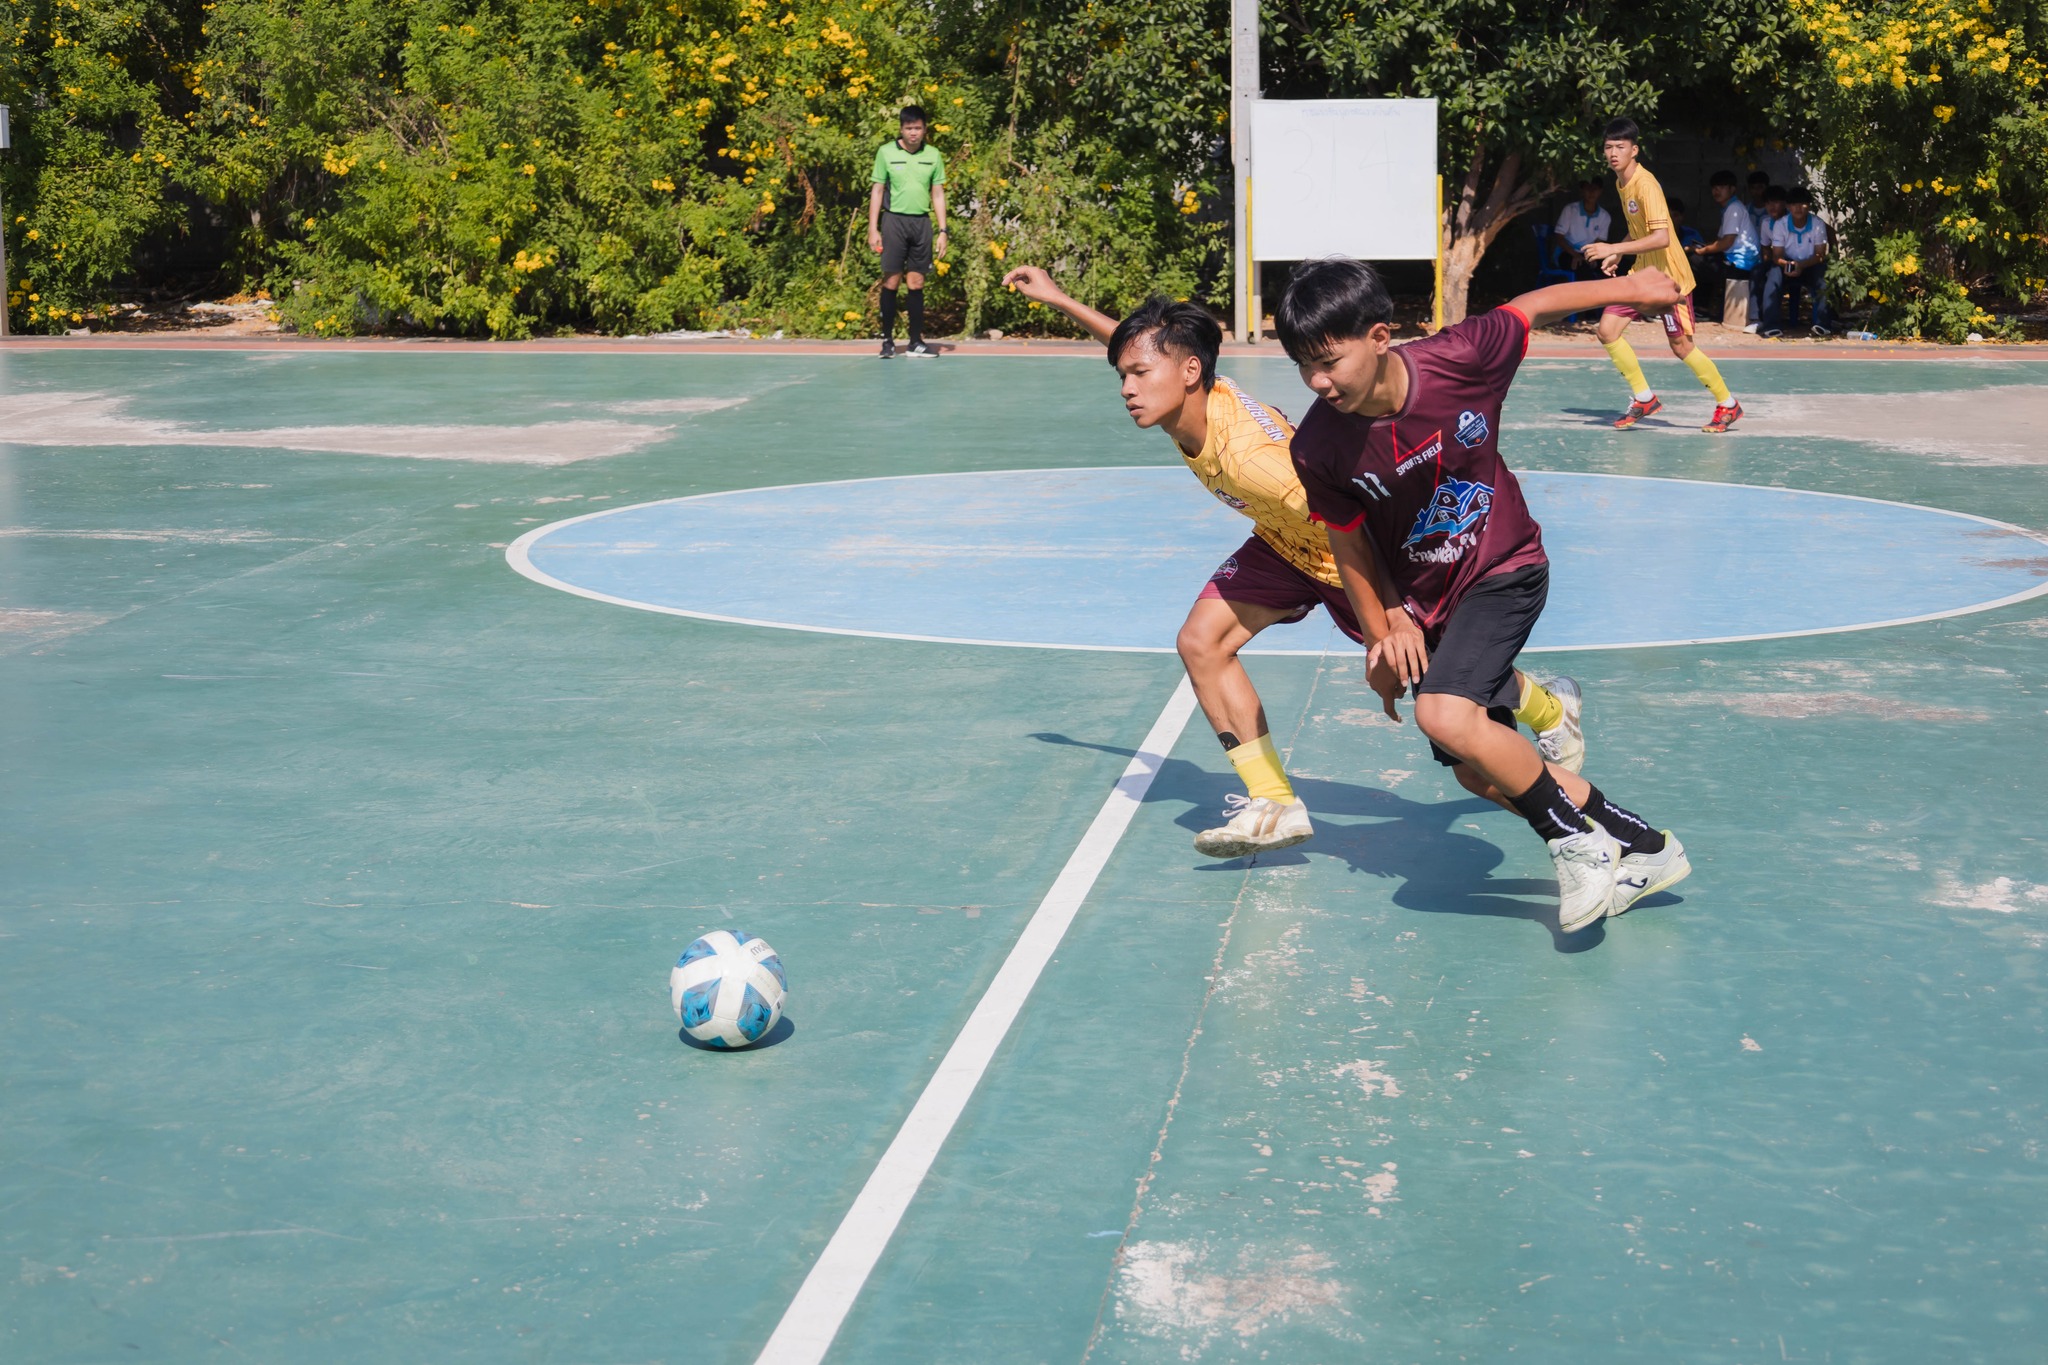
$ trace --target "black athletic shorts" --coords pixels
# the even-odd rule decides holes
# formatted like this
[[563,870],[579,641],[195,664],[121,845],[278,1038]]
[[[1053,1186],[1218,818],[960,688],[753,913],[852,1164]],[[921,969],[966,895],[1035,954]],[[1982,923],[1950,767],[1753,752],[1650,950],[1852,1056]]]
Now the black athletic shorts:
[[[1440,693],[1467,698],[1487,708],[1489,718],[1512,729],[1516,724],[1513,713],[1520,700],[1515,663],[1547,601],[1547,565],[1536,565],[1483,579],[1469,590],[1453,610],[1433,648],[1418,693]],[[1432,755],[1445,766],[1455,766],[1461,761],[1432,743]]]
[[880,214],[879,227],[883,242],[881,269],[884,277],[910,272],[926,275],[931,273],[933,266],[933,234],[931,218],[927,215],[900,214],[885,210]]

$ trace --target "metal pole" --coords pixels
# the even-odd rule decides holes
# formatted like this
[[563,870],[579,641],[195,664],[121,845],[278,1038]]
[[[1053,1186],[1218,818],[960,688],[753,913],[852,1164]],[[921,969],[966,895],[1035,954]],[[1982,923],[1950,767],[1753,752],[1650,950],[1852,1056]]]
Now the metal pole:
[[[4,196],[0,196],[0,339],[10,335],[7,301],[10,291],[9,278],[6,265],[5,240],[6,223],[4,212]],[[11,132],[8,107],[0,104],[0,151],[6,151],[11,145]]]
[[1439,174],[1436,178],[1436,197],[1433,324],[1433,331],[1441,331],[1444,325],[1444,252],[1443,177]]
[[1250,225],[1251,139],[1250,126],[1251,104],[1259,95],[1259,0],[1231,0],[1231,137],[1234,186],[1233,285],[1233,333],[1249,341],[1258,340],[1254,275],[1255,265],[1251,257]]

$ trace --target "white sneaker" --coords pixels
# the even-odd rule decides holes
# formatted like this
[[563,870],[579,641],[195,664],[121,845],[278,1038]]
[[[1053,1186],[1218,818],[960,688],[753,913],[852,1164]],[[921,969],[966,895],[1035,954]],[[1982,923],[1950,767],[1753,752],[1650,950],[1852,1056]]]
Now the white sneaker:
[[1304,803],[1299,800],[1284,804],[1265,798],[1249,798],[1236,792],[1226,795],[1227,823],[1220,827],[1203,831],[1195,837],[1194,844],[1197,851],[1208,857],[1226,859],[1294,846],[1311,838],[1314,831]]
[[1689,876],[1692,869],[1682,844],[1669,830],[1663,831],[1666,847],[1656,854],[1632,853],[1622,857],[1617,874],[1617,886],[1608,916],[1620,916],[1639,900],[1675,885]]
[[1591,830],[1547,842],[1558,880],[1560,895],[1560,928],[1567,933],[1575,932],[1607,917],[1616,898],[1622,848],[1597,822]]
[[1536,743],[1543,757],[1575,774],[1582,771],[1586,750],[1582,727],[1583,698],[1580,683],[1568,676],[1560,676],[1546,681],[1543,685],[1556,695],[1563,704],[1563,715],[1556,727],[1536,733]]

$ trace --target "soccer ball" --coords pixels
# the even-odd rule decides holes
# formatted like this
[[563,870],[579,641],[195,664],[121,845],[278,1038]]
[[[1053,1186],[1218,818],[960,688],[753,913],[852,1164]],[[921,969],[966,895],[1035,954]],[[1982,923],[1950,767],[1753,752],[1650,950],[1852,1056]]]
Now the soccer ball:
[[695,940],[683,953],[671,973],[671,1000],[687,1035],[712,1048],[737,1049],[756,1043],[774,1027],[781,1014],[787,983],[781,961],[766,941],[741,931],[716,930]]

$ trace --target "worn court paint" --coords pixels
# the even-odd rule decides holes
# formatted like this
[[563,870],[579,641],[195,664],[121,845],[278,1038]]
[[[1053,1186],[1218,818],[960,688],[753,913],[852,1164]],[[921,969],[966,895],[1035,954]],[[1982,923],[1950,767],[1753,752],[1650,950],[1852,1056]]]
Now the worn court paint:
[[[528,532],[507,550],[513,568],[545,584],[609,603],[727,622],[936,642],[1169,652],[1193,594],[1248,525],[1173,468],[1102,468],[877,479],[735,491],[592,512]],[[1852,630],[1987,609],[2048,592],[2048,542],[2026,529],[1937,509],[1793,489],[1535,471],[1520,476],[1552,557],[1551,602],[1530,643],[1533,651],[1718,642]],[[1252,652],[1314,654],[1343,641],[1320,612],[1297,628],[1272,630]]]
[[[676,430],[645,450],[553,469],[207,446],[0,447],[0,644],[0,1359],[752,1361],[1179,675],[1171,656],[980,649],[765,631],[596,607],[510,574],[505,543],[576,510],[772,484],[1039,465],[1173,464],[1163,439],[1131,430],[1099,359],[923,366],[733,356],[457,354],[395,347],[371,353],[0,352],[0,387],[121,394],[131,415],[209,429],[606,420],[624,404],[752,394],[724,412],[641,415]],[[2032,1360],[2042,1337],[2048,1112],[2048,790],[2048,625],[2039,602],[1888,631],[1569,658],[1588,686],[1593,775],[1617,798],[1683,831],[1700,871],[1674,896],[1573,946],[1543,923],[1549,873],[1527,828],[1464,797],[1357,684],[1351,660],[1256,659],[1251,668],[1322,833],[1273,866],[1203,863],[1188,847],[1233,781],[1200,723],[1174,749],[846,1320],[829,1362],[1008,1362]],[[1616,380],[1598,360],[1526,372],[1507,414],[1585,413],[1583,426],[1513,431],[1520,466],[1849,492],[2048,528],[2040,468],[1943,466],[1872,443],[1610,433]],[[722,1058],[679,1043],[664,981],[683,943],[723,924],[764,931],[790,964],[792,1034],[765,1052]],[[1970,389],[2027,382],[2041,367],[1909,362],[1777,365],[1732,358],[1722,368],[1743,395]],[[1300,387],[1283,363],[1227,360],[1232,377],[1286,408]],[[1698,415],[1677,366],[1658,378],[1675,417]]]

